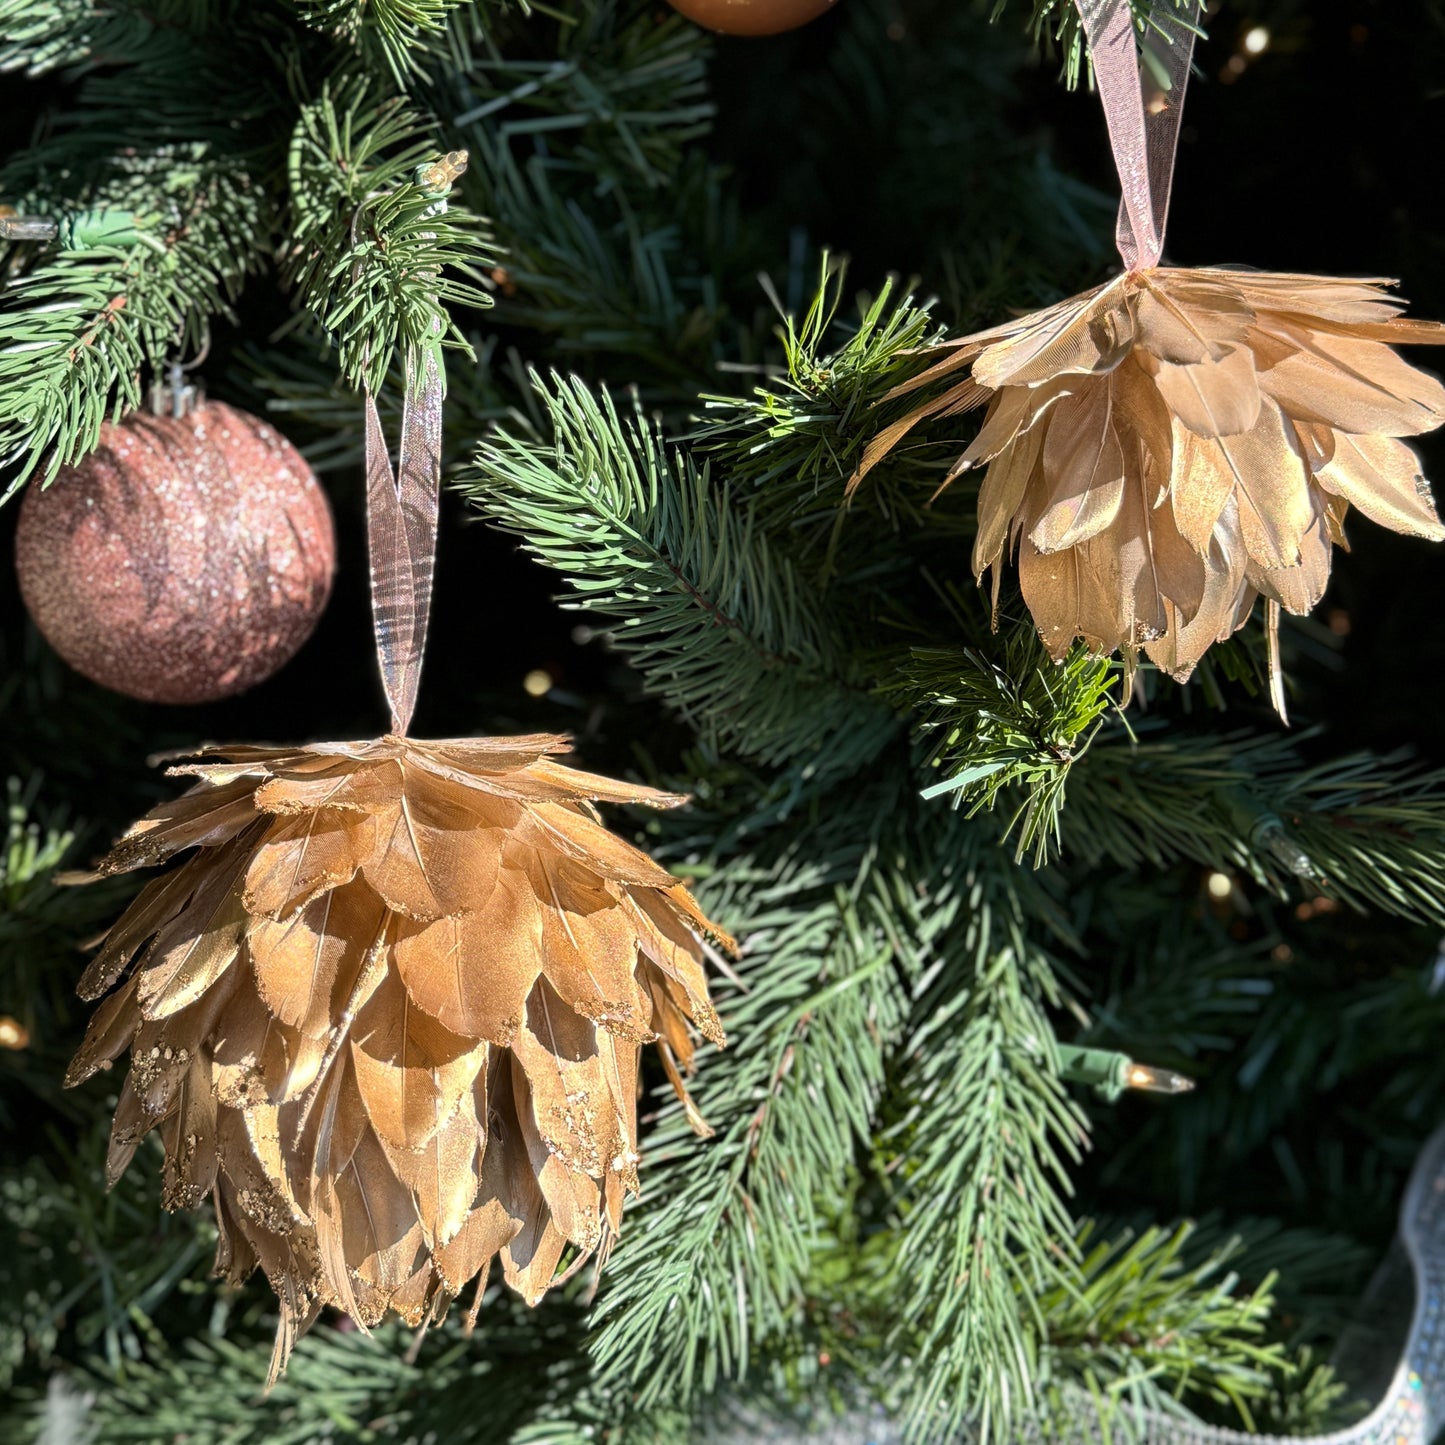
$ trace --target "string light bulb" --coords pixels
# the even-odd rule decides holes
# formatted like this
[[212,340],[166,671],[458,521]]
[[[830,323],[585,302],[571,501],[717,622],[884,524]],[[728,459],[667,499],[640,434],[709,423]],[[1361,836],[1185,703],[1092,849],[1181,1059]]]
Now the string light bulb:
[[1166,1094],[1179,1094],[1192,1091],[1196,1085],[1193,1080],[1174,1071],[1154,1066],[1130,1062],[1127,1071],[1127,1088]]
[[1173,1070],[1136,1062],[1123,1052],[1072,1045],[1060,1045],[1059,1050],[1062,1077],[1067,1081],[1091,1086],[1107,1102],[1114,1103],[1126,1092],[1132,1090],[1173,1095],[1188,1093],[1196,1087],[1193,1080]]
[[48,241],[54,239],[59,232],[55,222],[45,217],[19,215],[11,207],[0,208],[0,240],[13,241]]

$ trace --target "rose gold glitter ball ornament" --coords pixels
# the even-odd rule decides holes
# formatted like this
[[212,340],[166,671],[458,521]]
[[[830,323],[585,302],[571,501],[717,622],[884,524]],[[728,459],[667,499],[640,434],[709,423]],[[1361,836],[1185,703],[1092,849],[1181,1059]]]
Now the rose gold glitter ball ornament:
[[73,668],[105,687],[147,701],[194,705],[239,693],[272,675],[292,657],[312,631],[328,598],[335,567],[335,533],[326,495],[298,451],[269,425],[220,402],[201,402],[183,416],[136,412],[103,427],[98,448],[77,466],[62,468],[49,488],[30,487],[22,503],[16,537],[17,574],[25,604],[44,637]]
[[700,25],[720,33],[737,36],[760,36],[773,35],[797,28],[820,16],[835,4],[837,0],[669,0],[675,9]]

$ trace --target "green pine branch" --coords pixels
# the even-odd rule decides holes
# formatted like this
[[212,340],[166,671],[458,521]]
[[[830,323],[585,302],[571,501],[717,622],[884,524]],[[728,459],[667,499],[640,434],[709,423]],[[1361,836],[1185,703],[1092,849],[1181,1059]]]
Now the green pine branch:
[[627,380],[673,405],[685,405],[713,381],[721,358],[755,350],[753,317],[733,324],[721,299],[752,283],[753,265],[738,248],[739,216],[725,200],[724,172],[695,150],[713,112],[704,90],[704,66],[712,43],[705,32],[675,15],[664,21],[646,0],[571,0],[554,14],[476,44],[429,99],[439,114],[450,116],[450,134],[475,157],[462,189],[472,205],[495,218],[506,261],[497,274],[496,326],[535,334],[591,370],[596,360],[628,357]]
[[944,798],[970,816],[993,810],[1002,798],[1010,809],[1002,836],[1016,835],[1016,857],[1032,852],[1035,866],[1041,865],[1058,844],[1068,778],[1115,701],[1118,667],[1107,658],[1091,657],[1078,648],[1058,667],[1044,658],[1033,627],[1018,626],[981,648],[915,648],[895,680],[884,687],[885,696],[914,711],[927,762],[938,778],[923,789],[924,798]]
[[[369,71],[384,67],[401,90],[423,69],[425,62],[439,51],[449,22],[457,10],[486,4],[488,0],[292,0],[301,22],[355,49]],[[525,10],[527,0],[518,0]],[[504,4],[507,0],[489,0]]]
[[[853,538],[871,529],[845,510],[845,487],[872,436],[911,407],[909,400],[885,404],[885,394],[926,363],[920,351],[941,334],[928,309],[911,296],[895,299],[896,280],[890,277],[874,296],[859,297],[857,322],[845,328],[837,321],[845,290],[847,267],[824,254],[815,295],[800,317],[786,313],[775,292],[769,292],[784,322],[780,331],[785,372],[745,398],[706,395],[704,424],[695,437],[702,451],[718,457],[733,482],[757,488],[759,509],[835,549],[849,524]],[[934,474],[921,487],[922,472],[899,461],[860,495],[860,502],[885,514],[894,526],[939,528],[951,522],[921,505],[938,480]]]
[[481,449],[461,485],[473,504],[499,527],[521,537],[528,551],[565,576],[577,596],[569,605],[610,618],[613,642],[641,673],[647,686],[715,743],[768,765],[795,765],[811,775],[837,776],[860,768],[898,734],[893,712],[869,694],[841,637],[790,559],[761,531],[750,508],[681,453],[670,453],[659,434],[637,414],[623,420],[608,392],[596,396],[579,380],[535,382],[552,428],[549,440],[503,430]]
[[[604,1284],[594,1348],[599,1383],[648,1403],[683,1400],[760,1361],[775,1360],[790,1378],[803,1369],[809,1341],[820,1338],[870,1386],[903,1407],[921,1439],[968,1418],[1003,1440],[1029,1396],[1027,1354],[1044,1333],[1033,1298],[1073,1270],[1065,1166],[1083,1143],[1083,1115],[1065,1098],[1052,1066],[1052,1031],[1043,1005],[1059,1000],[1048,959],[1027,942],[1022,898],[1052,922],[1050,900],[1003,861],[987,835],[952,812],[919,805],[898,777],[835,806],[826,837],[810,824],[704,873],[699,887],[713,915],[737,919],[748,946],[741,967],[744,988],[721,1002],[734,1042],[723,1057],[703,1061],[696,1100],[719,1137],[703,1150],[687,1139],[681,1110],[667,1108],[649,1142],[649,1196],[630,1220]],[[881,1275],[865,1263],[885,1238],[897,1252]]]
[[732,866],[702,888],[709,907],[739,918],[749,942],[742,969],[747,992],[721,991],[732,1043],[726,1056],[705,1058],[694,1090],[698,1106],[718,1137],[699,1146],[680,1108],[668,1105],[647,1142],[648,1192],[642,1208],[633,1211],[606,1277],[591,1342],[598,1382],[621,1399],[634,1394],[639,1408],[683,1403],[746,1371],[757,1350],[770,1346],[783,1353],[800,1328],[814,1237],[869,1135],[871,1110],[881,1091],[885,1057],[907,1005],[893,974],[892,944],[877,928],[856,852],[813,859],[802,853]]
[[729,315],[720,298],[745,279],[733,269],[724,270],[736,220],[715,166],[693,159],[676,173],[664,215],[656,205],[639,205],[619,186],[595,196],[579,175],[543,154],[520,163],[507,147],[489,146],[484,138],[468,141],[478,158],[469,195],[499,221],[498,235],[506,254],[497,281],[496,325],[533,334],[588,371],[626,359],[628,379],[646,395],[678,408],[692,405],[699,391],[715,382],[717,363],[726,356],[754,352],[756,327]]
[[12,490],[44,464],[44,480],[94,449],[102,423],[141,403],[143,371],[160,372],[169,361],[194,354],[202,344],[211,316],[228,315],[246,275],[258,266],[267,226],[266,199],[253,188],[246,167],[233,157],[209,155],[203,147],[193,154],[157,156],[127,162],[110,191],[111,205],[135,216],[130,236],[59,251],[16,279],[0,298],[0,466],[15,468]]
[[[368,1335],[319,1323],[298,1343],[283,1377],[268,1392],[269,1343],[262,1338],[275,1322],[248,1308],[250,1291],[224,1302],[208,1323],[178,1345],[169,1341],[156,1320],[138,1308],[131,1312],[139,1347],[133,1356],[108,1365],[97,1360],[53,1378],[48,1393],[28,1400],[21,1441],[38,1442],[59,1419],[92,1445],[151,1445],[159,1439],[183,1438],[197,1445],[309,1445],[321,1438],[366,1442],[382,1438],[477,1438],[479,1400],[485,1400],[486,1439],[513,1445],[561,1445],[596,1437],[587,1415],[585,1358],[577,1352],[578,1310],[561,1305],[533,1315],[498,1293],[485,1304],[476,1335],[467,1340],[455,1312],[412,1352],[412,1333],[393,1320]],[[566,1400],[576,1413],[569,1420],[554,1403]]]
[[1063,847],[1069,858],[1088,865],[1163,866],[1182,858],[1246,875],[1284,895],[1297,880],[1359,908],[1371,907],[1409,919],[1445,923],[1445,772],[1411,769],[1400,759],[1358,754],[1303,768],[1296,741],[1238,735],[1225,738],[1189,735],[1174,729],[1166,736],[1148,732],[1136,739],[1114,736],[1098,739],[1072,773],[1069,804],[1060,817]]
[[1085,1119],[1058,1079],[1052,1028],[1043,1005],[1058,1001],[1058,987],[1047,962],[1007,918],[982,907],[956,958],[947,960],[907,1044],[907,1066],[896,1085],[906,1109],[894,1130],[900,1218],[898,1277],[907,1284],[902,1316],[893,1334],[893,1369],[909,1371],[902,1412],[908,1438],[922,1442],[951,1436],[969,1423],[983,1442],[1010,1440],[1019,1420],[1035,1403],[1035,1371],[1048,1326],[1041,1302],[1052,1289],[1068,1295],[1077,1281],[1072,1222],[1064,1198],[1073,1190],[1068,1172],[1088,1140]]
[[1101,1414],[1104,1441],[1131,1439],[1129,1416],[1139,1410],[1154,1410],[1188,1419],[1188,1407],[1223,1406],[1244,1430],[1255,1429],[1254,1408],[1269,1397],[1278,1377],[1292,1373],[1285,1348],[1265,1338],[1274,1304],[1272,1276],[1245,1292],[1225,1267],[1239,1257],[1240,1247],[1228,1242],[1195,1264],[1186,1255],[1192,1226],[1182,1225],[1168,1231],[1154,1226],[1133,1239],[1127,1234],[1090,1246],[1091,1229],[1081,1229],[1077,1242],[1083,1253],[1079,1282],[1047,1292],[1038,1303],[1047,1324],[1048,1342],[1044,1353],[1047,1408],[1058,1421],[1069,1420],[1085,1401]]
[[477,268],[493,263],[490,245],[476,218],[458,204],[439,205],[437,189],[423,183],[418,171],[437,159],[437,148],[426,139],[426,121],[399,100],[372,102],[367,82],[325,86],[319,97],[303,106],[287,160],[291,202],[286,224],[289,240],[284,270],[298,300],[333,338],[346,382],[378,392],[399,348],[435,348],[445,337],[466,349],[466,340],[450,318],[445,305],[488,307],[492,298],[475,283]]
[[[641,195],[674,185],[689,144],[707,133],[714,108],[707,96],[705,65],[712,43],[706,32],[675,15],[666,20],[640,0],[571,0],[550,24],[541,18],[507,36],[505,49],[488,34],[455,60],[440,86],[437,108],[465,141],[493,162],[474,178],[474,187],[493,187],[501,154],[519,157],[542,151],[553,161],[552,180],[582,195],[620,189]],[[487,201],[484,208],[510,219],[511,211]],[[538,235],[518,224],[519,239],[535,241]]]
[[147,45],[154,33],[154,21],[142,14],[102,4],[97,0],[0,0],[0,73],[11,72],[36,77],[81,63],[98,54],[113,58],[127,57]]
[[94,448],[102,422],[141,402],[142,373],[200,350],[211,318],[228,316],[246,278],[264,264],[274,223],[274,200],[256,180],[245,131],[269,115],[276,94],[252,77],[245,86],[218,59],[212,36],[186,29],[201,17],[163,4],[154,16],[125,11],[93,16],[76,6],[62,5],[26,23],[53,25],[51,30],[9,30],[12,62],[80,61],[89,45],[116,44],[104,67],[87,67],[77,95],[45,137],[16,155],[0,175],[0,194],[20,211],[60,222],[61,237],[49,250],[21,242],[8,249],[0,294],[0,466],[13,468],[12,490],[44,464],[44,480]]
[[32,1157],[0,1171],[0,1215],[7,1237],[22,1245],[0,1256],[0,1288],[15,1307],[0,1320],[0,1385],[9,1386],[38,1367],[47,1369],[78,1351],[93,1353],[103,1368],[118,1369],[139,1355],[143,1341],[136,1317],[166,1308],[178,1329],[199,1326],[205,1311],[196,1308],[201,1279],[208,1273],[215,1234],[209,1217],[196,1214],[165,1215],[156,1197],[161,1151],[149,1141],[114,1191],[101,1190],[110,1121],[97,1119],[76,1140],[52,1138],[49,1157]]

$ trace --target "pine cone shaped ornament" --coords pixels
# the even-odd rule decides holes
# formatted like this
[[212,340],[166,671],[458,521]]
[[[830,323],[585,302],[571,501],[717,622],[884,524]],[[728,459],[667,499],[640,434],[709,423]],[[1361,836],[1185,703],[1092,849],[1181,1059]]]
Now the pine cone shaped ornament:
[[1272,697],[1285,713],[1277,643],[1280,609],[1305,614],[1321,599],[1349,506],[1391,529],[1434,540],[1445,538],[1416,457],[1404,440],[1445,422],[1445,388],[1395,354],[1396,344],[1445,344],[1445,325],[1404,319],[1383,278],[1349,279],[1222,268],[1173,268],[1160,265],[1184,99],[1201,13],[1192,3],[1158,11],[1140,28],[1129,0],[1075,0],[1122,190],[1115,235],[1124,273],[1101,287],[1010,323],[944,344],[944,358],[890,394],[889,399],[956,378],[870,442],[850,489],[919,422],[988,403],[982,428],[945,480],[984,465],[973,566],[976,577],[993,572],[995,613],[1003,564],[1016,555],[1023,595],[1050,655],[1060,661],[1078,638],[1094,653],[1123,652],[1128,673],[1142,648],[1163,671],[1185,680],[1208,648],[1243,626],[1260,594],[1266,598]]
[[75,1085],[130,1050],[131,1066],[115,1114],[107,1170],[114,1183],[149,1130],[162,1131],[166,1207],[191,1208],[213,1196],[220,1235],[216,1270],[237,1282],[260,1263],[282,1303],[275,1368],[326,1304],[369,1327],[392,1311],[415,1326],[438,1310],[500,1256],[506,1282],[533,1304],[560,1278],[609,1245],[620,1227],[624,1195],[637,1187],[636,1101],[640,1047],[653,1042],[697,1129],[705,1131],[680,1077],[693,1063],[693,1032],[723,1044],[702,966],[708,946],[731,947],[674,877],[600,824],[595,801],[673,806],[683,798],[575,771],[553,760],[568,740],[548,735],[427,742],[394,737],[296,748],[216,747],[169,771],[198,778],[191,790],[138,821],[97,867],[102,876],[187,858],[147,885],[104,939],[80,986],[87,999],[107,992],[65,1082]]
[[988,402],[983,427],[948,476],[984,465],[972,568],[979,579],[992,570],[995,602],[1004,563],[1016,555],[1022,593],[1051,655],[1058,661],[1078,637],[1095,653],[1142,649],[1171,676],[1186,679],[1207,648],[1244,625],[1259,594],[1292,613],[1307,613],[1322,596],[1349,506],[1393,530],[1438,541],[1445,537],[1416,456],[1403,439],[1445,422],[1445,387],[1404,362],[1391,347],[1403,343],[1445,344],[1445,325],[1401,319],[1401,305],[1381,289],[1393,283],[1231,270],[1154,268],[1126,272],[1107,285],[1017,321],[950,343],[948,356],[894,393],[902,394],[968,368],[967,374],[874,441],[864,471],[918,421]]

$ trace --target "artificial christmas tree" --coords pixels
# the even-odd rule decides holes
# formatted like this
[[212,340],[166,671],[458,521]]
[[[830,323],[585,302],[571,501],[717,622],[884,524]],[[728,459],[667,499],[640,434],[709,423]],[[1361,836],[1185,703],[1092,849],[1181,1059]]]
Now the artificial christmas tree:
[[[1385,1394],[1410,1329],[1409,1267],[1369,1292],[1422,1147],[1445,1111],[1435,944],[1445,918],[1445,785],[1426,701],[1444,664],[1433,549],[1362,526],[1313,615],[1279,633],[1296,727],[1286,735],[1268,705],[1269,663],[1251,626],[1211,644],[1186,685],[1140,660],[1122,713],[1125,666],[1076,643],[1056,662],[1005,571],[996,609],[959,578],[979,517],[968,475],[931,500],[982,418],[930,413],[846,496],[874,440],[948,388],[922,378],[949,336],[968,337],[1098,285],[1111,263],[1115,183],[1097,100],[1056,80],[1085,75],[1088,52],[1074,8],[1013,3],[996,21],[952,0],[851,0],[779,39],[717,40],[658,0],[0,0],[0,454],[17,488],[61,485],[105,425],[209,335],[211,396],[274,424],[322,476],[337,517],[335,594],[293,666],[220,708],[154,708],[98,692],[29,633],[10,577],[0,687],[6,774],[14,778],[3,852],[0,1368],[19,1438],[226,1441],[749,1439],[842,1412],[918,1442],[1349,1429]],[[378,1179],[402,1234],[441,1233],[415,1171],[422,1137],[476,1061],[451,1120],[541,1145],[502,1155],[581,1255],[611,1176],[570,1168],[518,1105],[533,1068],[401,947],[323,1071],[312,991],[287,968],[299,932],[348,969],[359,926],[316,926],[212,877],[228,925],[249,942],[176,1018],[220,1092],[222,1213],[188,1203],[206,1160],[188,1154],[179,1110],[136,1142],[135,1159],[106,1193],[106,1157],[123,1073],[61,1089],[86,1013],[80,944],[126,914],[128,873],[56,888],[136,818],[175,816],[143,760],[222,736],[275,739],[273,751],[203,762],[258,834],[319,813],[268,813],[269,771],[405,772],[433,744],[376,742],[375,663],[364,625],[368,507],[389,700],[413,699],[421,636],[431,631],[425,733],[467,739],[570,733],[616,837],[606,855],[652,869],[640,883],[600,875],[608,914],[644,894],[679,921],[674,942],[695,965],[701,917],[740,942],[710,990],[729,1048],[699,1047],[691,1106],[673,1093],[665,1058],[639,1047],[636,1198],[621,1200],[621,1235],[531,1307],[500,1283],[423,1334],[401,1319],[356,1329],[324,1307],[265,1394],[279,1313],[271,1289],[209,1277],[220,1232],[259,1228],[239,1194],[290,1187],[305,1212],[307,1135],[267,1131],[268,1109],[305,1107],[251,1098],[242,1025],[305,1036],[306,1067],[370,1092],[356,1151],[333,1154],[340,1240],[317,1286],[367,1323],[387,1296],[416,1319],[394,1258],[366,1246],[357,1179]],[[1431,262],[1442,229],[1418,152],[1445,57],[1425,3],[1338,14],[1269,0],[1210,11],[1184,130],[1170,271],[1240,254],[1283,273],[1398,275],[1415,316],[1445,316]],[[638,1010],[653,958],[593,939],[607,972],[565,1016],[621,1061],[620,998]],[[146,1031],[135,1093],[162,998],[160,953],[117,981],[90,1054]],[[440,481],[439,589],[429,629],[408,601],[431,549],[412,546]],[[1167,70],[1177,5],[1133,5],[1128,43]],[[1194,1080],[1192,1092],[1101,1099],[1125,1058]],[[389,854],[374,818],[352,876],[316,896],[368,899]],[[461,1040],[394,1104],[396,1044]],[[259,857],[231,840],[173,859],[157,877]],[[405,918],[398,929],[485,919],[488,900],[448,897],[446,918]],[[515,980],[478,943],[469,986]],[[1306,117],[1297,139],[1276,148],[1279,111]],[[632,810],[654,788],[688,805]]]

